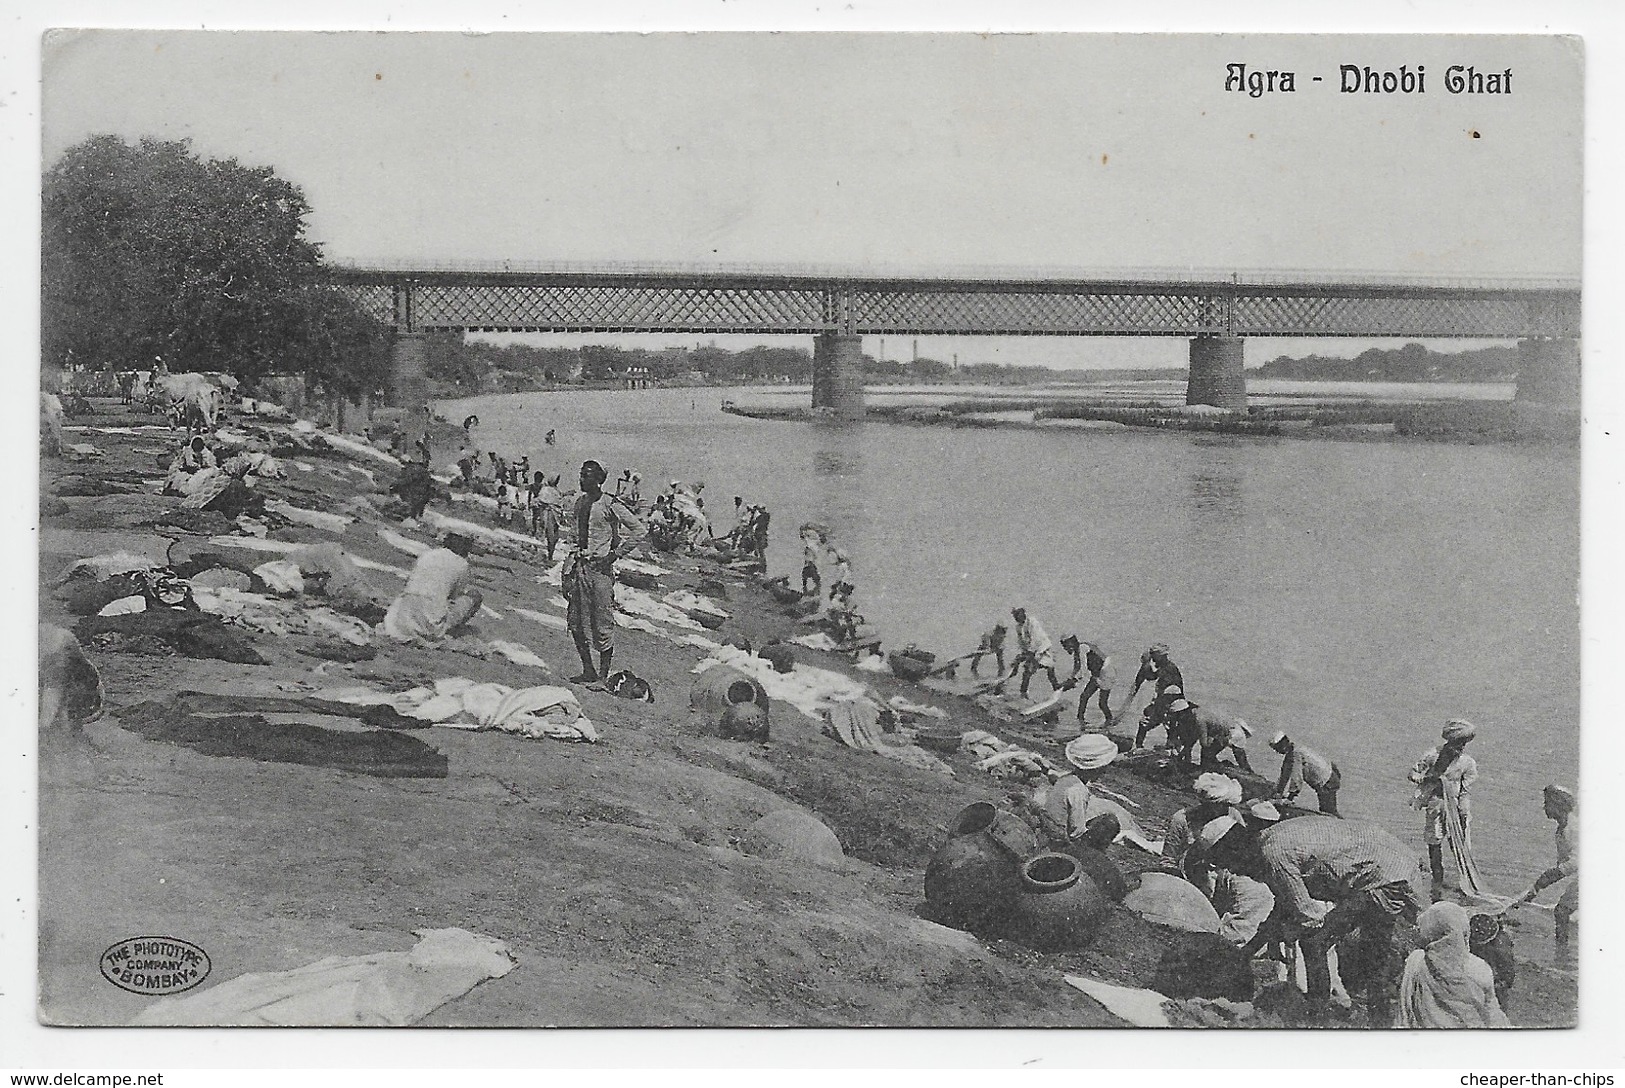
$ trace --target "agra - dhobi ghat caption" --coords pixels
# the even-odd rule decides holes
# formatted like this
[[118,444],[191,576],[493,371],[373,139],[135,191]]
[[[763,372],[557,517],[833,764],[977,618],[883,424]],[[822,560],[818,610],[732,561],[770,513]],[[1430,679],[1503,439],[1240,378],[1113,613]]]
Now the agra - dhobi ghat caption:
[[39,1017],[54,1025],[799,1026],[1498,1028],[1574,1026],[1584,939],[1578,895],[1581,45],[1571,38],[800,34],[331,34],[80,30],[45,37],[40,432]]

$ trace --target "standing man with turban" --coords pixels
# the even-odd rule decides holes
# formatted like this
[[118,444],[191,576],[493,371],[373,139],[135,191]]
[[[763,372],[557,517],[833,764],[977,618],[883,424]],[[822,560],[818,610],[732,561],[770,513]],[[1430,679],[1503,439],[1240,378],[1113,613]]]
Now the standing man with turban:
[[1470,856],[1470,790],[1478,775],[1476,760],[1465,752],[1465,747],[1476,735],[1476,726],[1463,719],[1453,719],[1444,726],[1441,736],[1443,743],[1424,752],[1414,765],[1408,779],[1416,786],[1412,804],[1424,814],[1424,833],[1432,879],[1431,896],[1436,901],[1445,894],[1443,847],[1455,828],[1459,828],[1459,840],[1452,845],[1462,856]]
[[1543,789],[1543,806],[1545,815],[1556,823],[1557,865],[1544,871],[1516,901],[1519,905],[1531,902],[1539,892],[1556,883],[1571,878],[1554,911],[1555,939],[1556,951],[1560,959],[1568,957],[1572,948],[1572,918],[1578,910],[1578,854],[1576,810],[1577,801],[1573,792],[1561,786],[1549,785]]
[[[614,603],[613,599],[614,561],[628,555],[644,537],[644,525],[624,507],[601,489],[608,475],[598,461],[584,461],[580,471],[580,491],[573,513],[576,544],[567,557],[562,572],[567,595],[567,623],[583,666],[581,674],[569,682],[595,684],[610,674],[613,659]],[[598,666],[595,671],[591,650],[599,652]]]

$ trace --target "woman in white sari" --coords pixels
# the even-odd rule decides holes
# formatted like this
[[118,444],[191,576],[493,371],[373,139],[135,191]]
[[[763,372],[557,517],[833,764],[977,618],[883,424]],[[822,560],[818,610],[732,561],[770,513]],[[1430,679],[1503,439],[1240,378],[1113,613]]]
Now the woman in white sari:
[[1468,950],[1469,914],[1460,905],[1448,901],[1433,904],[1417,920],[1425,946],[1410,953],[1400,981],[1397,1026],[1413,1028],[1474,1028],[1511,1026],[1496,998],[1493,972],[1489,965]]

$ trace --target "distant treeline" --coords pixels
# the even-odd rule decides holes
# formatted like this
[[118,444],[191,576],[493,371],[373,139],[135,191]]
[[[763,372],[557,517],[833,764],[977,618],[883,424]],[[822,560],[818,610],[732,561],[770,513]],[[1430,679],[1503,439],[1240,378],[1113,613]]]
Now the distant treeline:
[[1402,382],[1498,382],[1514,380],[1517,369],[1517,348],[1509,346],[1493,346],[1454,353],[1436,352],[1419,343],[1409,343],[1394,349],[1368,349],[1352,359],[1311,355],[1300,359],[1281,356],[1249,373],[1250,377],[1291,380]]
[[[449,334],[432,337],[429,348],[429,376],[442,390],[467,393],[525,391],[561,385],[639,382],[646,380],[657,384],[809,383],[812,375],[812,355],[809,349],[757,346],[733,352],[713,345],[648,349],[590,345],[575,348],[493,344]],[[924,357],[907,362],[864,356],[866,379],[877,384],[961,382],[980,384],[1025,384],[1062,381],[1100,381],[1109,374],[1101,371],[1058,371],[1042,366],[1013,367],[989,363],[956,365]],[[1146,372],[1146,376],[1175,377],[1175,372]],[[1119,378],[1141,372],[1115,371],[1108,373]]]

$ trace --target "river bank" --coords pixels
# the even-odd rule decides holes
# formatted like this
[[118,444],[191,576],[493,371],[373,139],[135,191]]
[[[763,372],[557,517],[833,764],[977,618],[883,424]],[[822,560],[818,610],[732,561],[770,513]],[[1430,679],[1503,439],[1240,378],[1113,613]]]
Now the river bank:
[[[890,404],[869,406],[866,419],[891,423],[929,426],[1054,429],[1078,428],[1158,430],[1248,437],[1317,439],[1347,441],[1526,442],[1578,444],[1579,412],[1527,407],[1510,401],[1440,401],[1416,403],[1348,398],[1322,403],[1271,402],[1263,397],[1243,411],[1151,400],[1011,396],[974,398],[917,406]],[[741,404],[726,400],[721,410],[744,417],[785,422],[807,422],[833,418],[827,409]]]
[[[48,1022],[123,1024],[152,1001],[107,986],[95,966],[102,949],[138,933],[167,933],[208,949],[217,979],[297,967],[316,959],[410,947],[414,929],[457,926],[504,940],[520,966],[437,1010],[425,1023],[476,1025],[850,1025],[1121,1026],[1123,1022],[1061,980],[1070,973],[1138,987],[1151,979],[1169,933],[1120,908],[1088,952],[1036,953],[996,936],[979,940],[921,916],[923,868],[957,811],[974,801],[1002,801],[1009,788],[964,752],[944,756],[953,776],[840,744],[789,703],[775,702],[768,744],[722,740],[711,718],[688,709],[693,668],[709,651],[683,639],[743,637],[758,645],[796,632],[784,609],[756,584],[711,560],[654,555],[661,593],[722,585],[729,619],[715,632],[664,624],[620,631],[617,662],[651,682],[652,706],[575,688],[598,739],[593,744],[433,726],[401,732],[443,758],[443,777],[382,776],[345,746],[372,731],[343,716],[271,711],[265,722],[322,730],[296,763],[256,747],[182,744],[133,727],[181,690],[282,699],[355,683],[393,692],[452,676],[515,686],[558,682],[576,668],[546,567],[526,546],[499,538],[474,566],[490,612],[475,620],[476,644],[517,643],[550,666],[519,665],[478,645],[424,649],[371,640],[346,652],[322,632],[236,629],[265,663],[249,665],[91,644],[86,651],[101,672],[107,709],[78,735],[48,733],[41,740],[41,1014]],[[155,494],[172,440],[150,420],[101,403],[68,437],[101,453],[43,465],[41,555],[43,619],[75,626],[57,576],[82,557],[126,550],[167,562],[220,550],[238,526],[177,521],[178,500]],[[367,564],[366,581],[381,595],[396,593],[410,554],[383,534],[424,546],[436,535],[380,512],[396,470],[385,455],[270,429],[287,477],[263,482],[264,495],[293,507],[351,520],[266,518],[268,543],[336,545]],[[942,711],[947,728],[984,730],[1056,759],[1060,746],[1001,720],[1008,711],[859,669],[841,656],[797,648],[799,662]],[[846,857],[829,868],[751,853],[750,830],[759,818],[784,810],[815,816],[833,831]],[[1573,1023],[1574,979],[1526,961],[1511,1008],[1515,1023]],[[1187,794],[1114,767],[1104,780],[1155,836]],[[492,519],[481,503],[435,501],[430,511],[488,526]],[[1151,855],[1119,843],[1109,854],[1129,874],[1157,867]],[[103,481],[115,494],[84,493],[83,479]]]

